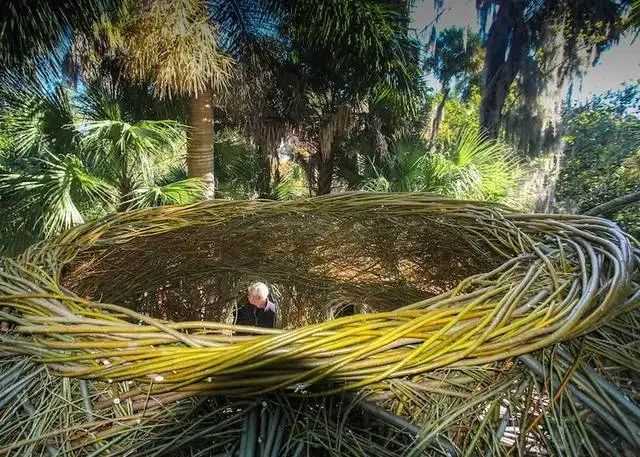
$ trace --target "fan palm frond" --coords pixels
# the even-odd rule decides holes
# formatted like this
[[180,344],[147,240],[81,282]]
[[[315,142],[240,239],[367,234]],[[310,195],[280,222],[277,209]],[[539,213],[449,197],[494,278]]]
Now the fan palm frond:
[[4,210],[14,213],[12,219],[18,214],[22,217],[22,226],[29,231],[35,228],[47,237],[85,221],[78,206],[84,201],[96,205],[113,205],[116,199],[117,193],[111,185],[102,179],[90,173],[80,158],[71,154],[61,158],[50,155],[45,159],[36,159],[32,173],[0,173],[0,198],[6,206]]
[[123,195],[127,194],[133,190],[135,181],[150,182],[154,179],[153,164],[153,156],[164,153],[168,149],[177,148],[184,140],[184,136],[179,124],[173,121],[140,121],[133,123],[117,120],[84,121],[76,126],[82,137],[83,145],[93,165],[105,175],[116,181],[120,181],[120,188]]
[[101,88],[91,84],[80,96],[79,110],[84,120],[91,121],[106,120],[117,121],[121,121],[125,120],[122,105],[114,96]]
[[0,83],[2,94],[3,111],[0,116],[4,132],[13,139],[13,149],[17,156],[23,157],[30,156],[43,156],[47,153],[65,154],[73,148],[74,136],[73,122],[76,116],[76,111],[71,101],[71,93],[61,85],[21,75],[11,73],[4,76]]
[[128,209],[136,209],[154,206],[171,205],[183,205],[197,202],[203,200],[204,190],[204,184],[198,179],[193,178],[164,184],[144,185],[135,189],[130,195],[123,197],[127,204]]
[[481,200],[502,201],[508,197],[510,189],[514,188],[521,174],[519,163],[510,149],[506,144],[488,138],[478,131],[468,129],[461,132],[455,142],[449,146],[443,154],[433,154],[427,162],[427,174],[430,179],[430,190],[461,198]]

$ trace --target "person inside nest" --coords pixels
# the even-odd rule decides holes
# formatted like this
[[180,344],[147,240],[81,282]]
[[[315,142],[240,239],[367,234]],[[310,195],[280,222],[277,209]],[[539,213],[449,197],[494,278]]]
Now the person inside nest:
[[234,325],[240,325],[261,327],[268,328],[274,328],[275,324],[275,316],[276,304],[269,300],[269,289],[263,282],[257,282],[250,285],[247,290],[246,299],[239,304],[236,310]]

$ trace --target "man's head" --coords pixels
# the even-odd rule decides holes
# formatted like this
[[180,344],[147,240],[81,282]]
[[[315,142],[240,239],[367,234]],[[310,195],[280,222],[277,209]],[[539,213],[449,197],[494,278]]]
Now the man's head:
[[257,282],[250,285],[247,292],[248,301],[254,306],[261,308],[265,307],[267,304],[267,298],[269,294],[269,289],[263,282]]

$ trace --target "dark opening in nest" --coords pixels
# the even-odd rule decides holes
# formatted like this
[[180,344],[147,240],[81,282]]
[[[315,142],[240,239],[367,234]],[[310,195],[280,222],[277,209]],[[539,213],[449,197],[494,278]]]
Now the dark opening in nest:
[[328,319],[342,306],[352,306],[359,312],[390,310],[446,291],[470,275],[491,270],[504,261],[482,239],[463,229],[456,217],[413,215],[391,216],[387,213],[341,214],[298,212],[265,216],[260,211],[231,217],[222,223],[206,223],[177,228],[157,234],[133,237],[120,244],[100,243],[80,252],[63,270],[63,285],[79,294],[99,301],[121,304],[158,318],[177,321],[191,320],[230,321],[237,298],[242,296],[249,282],[259,280],[266,282],[279,306],[278,327],[291,328]]

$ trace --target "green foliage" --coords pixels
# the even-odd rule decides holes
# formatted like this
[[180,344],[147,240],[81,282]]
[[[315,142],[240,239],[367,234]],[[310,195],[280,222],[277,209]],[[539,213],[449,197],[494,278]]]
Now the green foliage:
[[449,88],[452,84],[461,91],[476,82],[482,67],[483,53],[480,37],[469,29],[465,29],[457,27],[450,27],[445,29],[440,33],[435,42],[435,50],[425,61],[424,65],[426,70],[433,74],[443,84],[443,89]]
[[258,195],[256,191],[260,169],[260,159],[255,147],[238,129],[226,129],[216,133],[214,148],[214,174],[217,180],[216,193],[217,198],[235,199],[254,198]]
[[283,170],[281,178],[273,183],[271,193],[276,200],[289,200],[308,195],[308,187],[305,180],[304,171],[302,165],[294,162],[287,163],[279,165]]
[[[638,85],[634,85],[593,99],[582,105],[569,108],[565,115],[567,130],[565,153],[565,161],[561,173],[556,196],[565,201],[570,210],[575,207],[578,212],[587,210],[614,198],[639,189],[640,137],[640,118],[638,114],[640,107],[640,94]],[[628,208],[613,217],[636,235],[640,234],[640,213],[637,208]]]
[[182,135],[174,121],[139,121],[132,124],[121,120],[103,120],[82,122],[76,126],[88,157],[95,169],[115,182],[123,196],[134,190],[139,184],[151,181],[154,173],[153,158],[164,153],[180,143]]
[[[411,119],[419,112],[425,91],[418,59],[418,42],[409,35],[406,9],[398,2],[335,0],[307,0],[296,3],[292,11],[289,34],[292,39],[292,59],[299,71],[303,87],[305,114],[300,124],[305,141],[313,145],[314,158],[309,163],[317,168],[317,191],[323,194],[332,189],[333,161],[344,150],[343,146],[352,132],[367,129],[375,135],[383,134],[374,123],[379,123],[384,116],[378,108],[382,106],[392,107],[399,118]],[[363,126],[367,120],[374,121],[367,126]],[[368,106],[374,107],[372,112],[368,112]]]
[[377,158],[372,154],[359,156],[355,155],[350,164],[342,162],[341,166],[350,172],[342,174],[349,186],[371,191],[412,192],[433,192],[462,199],[483,200],[502,202],[518,206],[513,196],[521,173],[521,167],[512,150],[505,144],[488,138],[476,130],[469,129],[461,131],[454,141],[444,143],[441,148],[443,152],[430,151],[424,141],[413,138],[402,138],[393,143],[386,158]]
[[118,2],[114,0],[67,0],[62,2],[55,0],[5,0],[0,11],[0,66],[20,67],[32,64],[36,58],[44,56],[48,53],[55,54],[62,41],[75,31],[90,32],[94,22],[104,14],[110,12]]
[[193,203],[201,199],[204,189],[201,181],[197,179],[192,178],[183,180],[168,182],[166,184],[154,183],[147,185],[143,185],[133,190],[130,195],[129,208],[134,209],[156,206],[169,205],[181,205]]
[[403,14],[399,6],[380,1],[307,0],[295,3],[290,19],[290,34],[293,40],[294,51],[303,63],[308,64],[313,78],[325,78],[315,80],[316,85],[328,85],[349,86],[353,95],[371,92],[389,94],[392,89],[398,92],[420,89],[420,80],[415,77],[418,73],[417,60],[417,42],[408,37]]
[[6,253],[15,253],[34,241],[112,211],[153,205],[194,202],[201,198],[202,192],[197,182],[181,179],[171,181],[171,166],[184,160],[184,133],[182,127],[173,121],[124,120],[125,112],[116,100],[92,87],[80,97],[59,85],[45,90],[38,82],[22,80],[15,88],[4,85],[4,107],[0,123],[4,140],[0,160],[0,250]]
[[499,141],[490,139],[485,135],[475,130],[462,130],[455,142],[445,146],[445,152],[433,154],[426,163],[426,174],[429,178],[429,190],[463,199],[497,201],[515,205],[518,203],[510,199],[511,191],[515,188],[520,176],[520,166],[518,160],[509,146]]
[[49,81],[32,80],[11,74],[4,77],[0,82],[0,93],[4,107],[1,117],[2,132],[11,143],[5,147],[11,150],[14,157],[43,156],[47,153],[58,154],[67,152],[74,147],[74,132],[71,126],[74,120],[74,111],[72,106],[68,89],[59,85],[48,91],[42,87]]
[[114,203],[117,193],[114,187],[107,182],[89,172],[80,158],[72,153],[62,157],[51,155],[46,159],[36,157],[22,161],[14,170],[5,169],[0,172],[0,209],[3,215],[2,232],[16,230],[18,234],[26,234],[26,239],[2,236],[2,250],[10,249],[13,241],[20,247],[30,242],[29,238],[52,235],[85,221],[82,212],[82,207],[96,205],[108,208]]
[[447,99],[445,105],[444,114],[437,139],[441,143],[453,142],[461,130],[480,130],[479,110],[480,102],[480,90],[478,86],[471,86],[466,97],[455,97]]
[[371,159],[364,169],[365,178],[360,186],[362,190],[392,192],[420,192],[429,191],[429,177],[426,173],[426,163],[430,160],[431,154],[422,141],[414,141],[410,138],[400,138],[390,148],[390,155],[385,159],[379,160],[377,164]]
[[[226,199],[248,199],[257,198],[260,173],[263,165],[260,154],[255,145],[238,129],[229,128],[217,132],[214,146],[215,152],[215,174],[217,181],[217,187],[216,197]],[[297,162],[285,159],[283,154],[282,161],[278,160],[276,165],[277,173],[270,187],[270,198],[277,200],[287,200],[307,194],[307,187],[304,174],[303,166]]]

